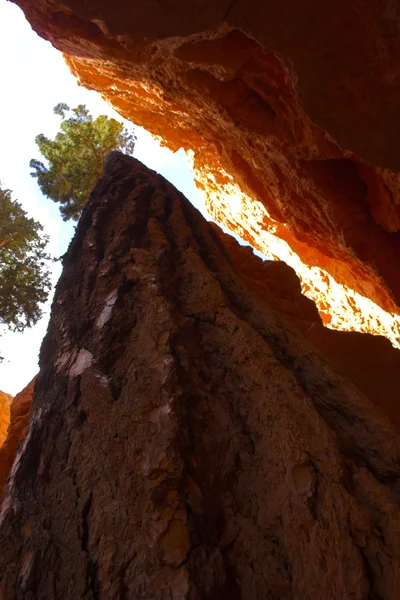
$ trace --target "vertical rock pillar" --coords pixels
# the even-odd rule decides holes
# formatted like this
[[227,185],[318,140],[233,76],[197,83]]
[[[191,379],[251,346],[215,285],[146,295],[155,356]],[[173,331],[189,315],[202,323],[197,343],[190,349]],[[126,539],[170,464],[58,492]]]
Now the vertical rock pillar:
[[297,599],[397,598],[400,580],[399,511],[400,438],[397,430],[348,379],[340,376],[305,339],[292,323],[276,311],[244,281],[217,233],[170,183],[131,158],[112,154],[83,214],[65,259],[63,274],[57,288],[49,330],[42,346],[40,365],[28,434],[19,449],[2,501],[0,523],[0,598],[121,599]]

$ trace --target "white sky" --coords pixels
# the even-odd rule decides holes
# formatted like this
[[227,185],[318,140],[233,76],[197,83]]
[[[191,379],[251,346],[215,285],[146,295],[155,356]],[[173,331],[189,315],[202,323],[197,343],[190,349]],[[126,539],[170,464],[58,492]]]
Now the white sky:
[[[34,33],[18,7],[4,0],[0,0],[0,79],[2,86],[0,97],[0,180],[3,186],[12,190],[14,198],[20,202],[29,215],[40,221],[51,238],[48,250],[58,257],[65,252],[74,231],[73,222],[64,223],[59,213],[58,205],[42,196],[35,180],[30,175],[29,162],[31,158],[41,158],[34,141],[37,134],[42,133],[52,138],[58,130],[60,119],[53,114],[53,106],[62,101],[73,107],[84,102],[93,115],[106,114],[122,120],[101,98],[98,94],[78,86],[75,79],[69,72],[60,53]],[[21,334],[8,332],[0,337],[0,352],[6,359],[0,366],[0,389],[8,393],[15,394],[29,382],[38,370],[38,357],[41,341],[46,332],[50,306],[46,306],[46,315],[35,327]],[[147,131],[137,128],[138,140],[134,155],[147,165],[161,173],[178,188],[205,214],[205,210],[200,193],[195,186],[183,150],[175,154],[157,144]],[[53,279],[54,285],[60,274],[61,267],[58,263],[54,268]]]

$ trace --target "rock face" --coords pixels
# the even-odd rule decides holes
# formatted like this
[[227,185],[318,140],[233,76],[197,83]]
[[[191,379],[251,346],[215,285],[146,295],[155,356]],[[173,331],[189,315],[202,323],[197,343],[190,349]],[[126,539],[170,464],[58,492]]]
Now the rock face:
[[34,379],[19,393],[18,393],[12,401],[11,406],[9,417],[8,431],[4,437],[4,442],[0,449],[0,498],[5,486],[9,472],[15,457],[18,443],[25,435],[26,428],[28,424],[30,413],[35,380]]
[[[127,118],[148,128],[174,150],[181,146],[194,152],[194,168],[198,182],[208,196],[210,211],[218,221],[237,232],[264,253],[270,249],[264,234],[273,233],[281,241],[272,254],[290,261],[301,274],[304,289],[317,302],[323,318],[333,326],[383,333],[399,344],[399,317],[393,323],[393,314],[399,314],[400,274],[398,267],[400,244],[400,169],[398,108],[400,100],[400,40],[397,29],[400,8],[390,0],[340,0],[334,3],[305,2],[204,0],[188,3],[183,0],[151,2],[147,0],[104,2],[68,0],[16,0],[37,32],[70,56],[68,63],[83,85],[100,91]],[[390,315],[378,314],[353,292],[370,299]],[[348,287],[340,302],[337,298],[337,282]],[[298,255],[312,271],[299,264]],[[232,193],[241,201],[239,211]]]
[[[300,294],[300,283],[287,265],[262,262],[209,224],[168,182],[133,159],[112,154],[85,210],[64,262],[64,271],[56,291],[50,327],[43,343],[30,424],[2,498],[0,523],[0,598],[123,599],[227,599],[374,598],[397,599],[400,581],[399,512],[400,432],[351,379],[332,366],[308,339],[315,335],[333,356],[340,353],[340,339],[355,339],[353,334],[328,333],[329,343],[321,338],[322,324],[314,306]],[[398,361],[398,351],[369,337],[370,359],[375,345]],[[362,347],[360,336],[352,348]]]
[[9,425],[10,419],[10,405],[12,401],[13,397],[9,394],[0,391],[0,449],[7,435],[7,430]]

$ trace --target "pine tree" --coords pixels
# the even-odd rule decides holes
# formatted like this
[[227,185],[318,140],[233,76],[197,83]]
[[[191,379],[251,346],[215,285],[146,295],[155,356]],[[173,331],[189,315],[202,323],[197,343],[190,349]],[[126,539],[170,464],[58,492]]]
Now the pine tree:
[[41,304],[47,300],[50,288],[49,254],[45,251],[48,241],[48,236],[43,233],[43,228],[41,224],[28,216],[19,203],[12,199],[10,190],[0,188],[0,326],[16,331],[23,331],[26,327],[30,327],[36,323],[42,315]]
[[97,180],[101,174],[104,157],[111,151],[117,150],[132,155],[136,140],[135,133],[127,130],[121,122],[102,114],[94,120],[85,105],[80,105],[71,110],[65,103],[59,103],[54,109],[54,113],[60,116],[62,120],[59,131],[53,140],[46,138],[43,134],[39,134],[35,140],[43,157],[47,160],[49,166],[35,159],[30,160],[30,167],[35,170],[30,174],[36,178],[43,194],[54,201],[60,203],[60,211],[64,220],[78,220],[84,206]]

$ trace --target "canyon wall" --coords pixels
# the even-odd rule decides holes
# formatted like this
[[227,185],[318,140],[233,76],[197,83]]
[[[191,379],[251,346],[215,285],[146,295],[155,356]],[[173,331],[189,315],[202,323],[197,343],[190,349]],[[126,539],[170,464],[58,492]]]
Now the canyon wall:
[[115,153],[107,158],[104,174],[91,195],[64,261],[64,270],[57,287],[48,332],[43,342],[29,428],[18,452],[2,499],[0,521],[0,598],[15,598],[204,600],[219,599],[381,598],[397,600],[400,580],[399,512],[400,440],[398,415],[386,413],[368,382],[363,389],[360,373],[369,378],[366,363],[353,373],[342,352],[353,347],[361,362],[363,339],[372,365],[393,363],[385,378],[398,399],[398,351],[379,338],[325,330],[314,305],[300,293],[300,283],[292,269],[282,263],[265,263],[210,224],[166,180],[131,158]]
[[12,395],[0,391],[0,449],[7,435],[7,430],[9,425],[10,419],[10,407],[12,400]]
[[288,261],[300,274],[304,291],[317,302],[323,321],[333,327],[382,333],[400,345],[399,322],[400,278],[398,267],[400,236],[400,169],[398,108],[400,97],[398,20],[400,9],[390,0],[340,0],[334,3],[294,2],[237,0],[156,2],[119,0],[115,3],[69,0],[16,0],[35,30],[68,55],[68,65],[84,86],[100,91],[123,116],[149,129],[173,150],[182,147],[193,153],[195,178],[207,197],[211,216],[265,253]]
[[0,499],[6,483],[7,478],[15,458],[18,444],[20,440],[24,437],[29,420],[35,379],[33,379],[21,392],[16,395],[10,404],[8,429],[4,437],[4,442],[0,448]]

